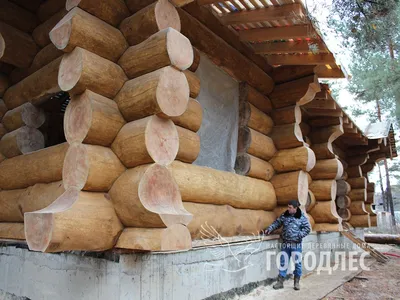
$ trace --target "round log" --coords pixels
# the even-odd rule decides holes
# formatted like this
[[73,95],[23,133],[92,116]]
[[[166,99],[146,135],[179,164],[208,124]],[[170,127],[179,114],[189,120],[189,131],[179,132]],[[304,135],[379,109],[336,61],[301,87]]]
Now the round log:
[[42,3],[37,10],[36,13],[38,17],[41,22],[45,22],[47,20],[56,13],[62,9],[65,8],[65,0],[51,0],[49,1],[42,1]]
[[48,207],[40,211],[25,213],[25,230],[27,243],[30,250],[46,252],[57,252],[77,250],[86,251],[103,251],[113,248],[119,235],[123,228],[114,210],[112,203],[106,198],[106,194],[102,193],[83,192],[75,189],[69,189]]
[[269,181],[275,173],[272,165],[268,162],[246,153],[238,155],[235,162],[235,171],[237,174],[247,176],[264,180]]
[[307,123],[303,122],[302,122],[299,124],[302,134],[304,137],[309,135],[310,131],[311,130],[309,125]]
[[[371,182],[367,184],[367,191],[370,192],[374,192],[375,190],[375,183]],[[1,103],[0,105],[1,107]]]
[[70,53],[64,55],[60,65],[60,69],[58,75],[58,83],[62,91],[68,91],[71,95],[76,94],[81,94],[87,89],[109,98],[114,98],[125,82],[127,78],[122,69],[116,64],[84,49],[77,47]]
[[[6,158],[1,152],[0,155],[0,163],[4,161]],[[1,137],[1,125],[0,127],[0,139]]]
[[37,44],[42,48],[46,46],[51,43],[50,37],[49,34],[50,32],[56,25],[67,13],[67,12],[64,7],[61,10],[54,14],[54,15],[38,26],[36,27],[32,33],[32,37],[36,43]]
[[316,159],[314,154],[312,150],[308,147],[303,146],[295,148],[277,151],[270,161],[269,161],[277,172],[284,172],[302,170],[308,172],[313,169],[316,163]]
[[271,113],[272,109],[272,105],[270,99],[245,82],[241,82],[239,86],[239,92],[240,102],[248,102],[250,103],[263,112],[267,114]]
[[37,19],[34,13],[22,8],[18,5],[17,5],[10,1],[6,0],[2,0],[1,3],[0,20],[24,32],[30,33],[36,27],[37,23]]
[[302,119],[302,113],[300,107],[301,106],[295,105],[294,106],[290,106],[278,109],[276,109],[272,110],[271,114],[273,121],[276,125],[280,125],[291,124],[295,123],[300,124]]
[[6,92],[3,98],[6,105],[9,109],[15,108],[27,102],[30,102],[35,105],[40,105],[43,101],[48,99],[52,95],[56,94],[61,90],[58,84],[57,76],[61,60],[61,57],[59,57],[16,84],[10,87]]
[[197,70],[200,64],[200,57],[201,59],[200,51],[193,47],[193,52],[194,56],[192,65],[188,68],[189,71],[194,72]]
[[313,218],[310,214],[307,213],[307,217],[308,219],[312,230],[314,230],[315,224],[315,222]]
[[[0,74],[0,97],[4,97],[3,96],[5,92],[8,88],[10,85],[10,84],[9,80],[7,76],[1,73]],[[0,99],[0,121],[2,116],[3,110],[1,102],[4,106],[4,104],[3,100]],[[0,51],[0,58],[1,56],[1,50]],[[0,47],[1,48],[1,44]]]
[[182,71],[188,69],[193,62],[193,48],[190,43],[189,39],[173,28],[167,28],[154,34],[144,41],[137,45],[129,47],[121,57],[118,62],[130,79],[135,78],[162,68],[168,66],[172,66]]
[[351,203],[351,200],[348,196],[344,195],[342,196],[338,196],[336,199],[336,205],[340,208],[349,208]]
[[347,172],[349,178],[355,178],[362,177],[362,173],[361,168],[360,166],[351,166],[346,169],[346,173]]
[[200,80],[198,76],[194,73],[188,70],[186,70],[183,72],[188,82],[190,93],[190,97],[193,98],[197,98],[200,92]]
[[337,180],[337,196],[341,196],[348,195],[350,193],[351,189],[350,185],[344,180]]
[[64,158],[68,148],[68,143],[64,143],[58,145],[46,148],[27,154],[19,156],[3,161],[0,165],[0,189],[16,189],[25,188],[40,183],[49,183],[61,180],[62,178],[62,173]]
[[367,194],[367,198],[366,202],[368,203],[372,203],[371,204],[375,202],[374,200],[374,196],[375,196],[374,192],[368,192]]
[[200,137],[195,133],[187,129],[177,126],[177,128],[179,139],[179,147],[178,152],[176,156],[176,159],[186,163],[190,163],[194,162],[197,158],[200,152]]
[[1,98],[0,101],[0,121],[1,121],[3,117],[6,113],[8,109],[7,108],[3,100]]
[[349,166],[353,166],[362,165],[366,163],[369,157],[369,154],[359,154],[356,156],[352,156],[346,157],[346,162],[347,162]]
[[339,159],[333,158],[335,159],[317,160],[315,166],[310,172],[311,177],[315,180],[322,179],[339,179],[342,177],[343,173],[343,166]]
[[313,226],[313,231],[318,232],[338,232],[343,231],[343,228],[341,223],[337,224],[323,223],[316,223],[314,227]]
[[186,226],[179,224],[175,224],[167,228],[125,228],[118,239],[117,243],[115,246],[116,248],[133,250],[144,251],[167,251],[186,250],[192,248],[192,241],[189,230]]
[[311,145],[311,149],[314,151],[315,155],[318,160],[327,159],[332,159],[336,157],[336,156],[333,151],[332,144],[333,143],[322,143],[318,144],[313,144]]
[[[111,147],[122,162],[127,167],[133,167],[144,164],[155,162],[161,165],[168,165],[176,158],[180,145],[179,135],[176,127],[171,120],[160,118],[156,116],[150,116],[145,118],[134,121],[127,124],[120,130]],[[186,139],[183,143],[187,143]],[[186,146],[183,144],[182,147]]]
[[123,0],[108,0],[99,2],[98,0],[66,0],[66,8],[68,11],[76,7],[79,7],[83,10],[91,14],[113,26],[118,26],[122,20],[130,16],[131,14],[128,9],[128,8]]
[[4,223],[0,223],[0,239],[21,240],[25,240],[24,225],[24,223],[10,223],[6,222]]
[[6,190],[0,191],[0,222],[24,222],[24,212],[30,212],[42,209],[48,206],[65,192],[62,181],[46,184],[36,184],[24,189]]
[[128,44],[120,31],[114,27],[77,7],[69,11],[67,15],[50,31],[50,38],[52,42],[57,48],[66,52],[71,52],[76,47],[80,47],[98,55],[110,61],[117,62],[118,60],[128,47]]
[[274,124],[271,118],[267,115],[248,102],[242,102],[240,106],[239,117],[240,115],[239,126],[247,126],[267,136],[272,130]]
[[367,214],[366,208],[365,207],[365,203],[362,201],[356,201],[352,200],[350,205],[349,209],[353,216],[354,215],[362,215]]
[[134,12],[135,13],[140,10],[155,2],[154,0],[127,0],[125,1],[127,6],[133,15]]
[[[347,172],[344,172],[342,176],[341,180],[347,180],[348,179],[348,175]],[[349,186],[350,188],[350,185]]]
[[117,213],[120,219],[125,226],[141,227],[168,227],[174,224],[182,224],[187,225],[192,218],[192,215],[184,209],[178,186],[170,172],[166,167],[156,164],[139,166],[128,170],[117,179],[110,191],[110,195]]
[[335,180],[316,180],[311,182],[310,189],[313,193],[317,201],[326,200],[332,200],[336,199],[337,189],[337,185]]
[[5,157],[10,158],[31,152],[44,148],[45,144],[44,137],[42,133],[39,130],[25,126],[17,129],[4,135],[0,141],[0,151]]
[[[400,237],[399,235],[391,234],[373,234],[369,233],[364,235],[365,241],[365,242],[369,243],[386,244],[391,244],[400,245]],[[372,217],[371,219],[371,223],[373,223],[372,221]],[[373,225],[371,226],[375,226],[377,225]]]
[[7,131],[2,123],[0,123],[0,139],[5,135],[7,134]]
[[317,201],[316,205],[314,207],[310,212],[310,214],[313,218],[316,223],[338,223],[338,217],[339,217],[336,210],[336,206],[334,201]]
[[3,124],[8,131],[12,131],[26,125],[26,126],[34,128],[39,128],[45,121],[46,116],[43,110],[39,108],[35,107],[35,106],[28,102],[14,109],[8,111],[4,116],[2,120]]
[[243,236],[258,236],[259,232],[268,227],[276,219],[274,212],[261,210],[243,209],[234,208],[228,205],[219,205],[199,203],[189,202],[184,202],[184,206],[193,216],[193,220],[187,225],[190,232],[192,239],[200,239],[204,240],[217,238],[218,233],[221,237]]
[[303,136],[299,124],[294,123],[290,124],[280,125],[274,127],[270,136],[274,142],[275,145],[278,150],[293,148],[299,147],[304,145]]
[[238,154],[244,153],[248,153],[263,160],[267,161],[272,158],[275,153],[276,153],[276,149],[274,143],[271,138],[260,133],[250,128],[246,127],[239,127],[238,144]]
[[175,161],[168,166],[179,187],[183,201],[223,205],[227,204],[237,208],[272,210],[276,207],[276,198],[273,186],[268,182],[223,171],[215,170],[210,168],[193,165]]
[[315,128],[310,132],[309,136],[312,142],[312,144],[331,143],[344,133],[342,124],[338,125],[336,125],[325,127],[319,127]]
[[200,129],[202,122],[203,112],[201,104],[196,100],[190,97],[186,111],[181,115],[176,117],[172,117],[171,119],[175,124],[179,126],[190,130],[194,132],[196,132]]
[[71,187],[81,190],[96,192],[108,192],[115,180],[126,170],[118,158],[110,148],[101,146],[75,143],[70,146],[65,157],[63,169],[63,179],[64,187],[66,190]]
[[146,117],[151,115],[160,113],[168,117],[173,117],[182,115],[186,110],[189,99],[189,85],[183,73],[171,67],[166,67],[161,69],[131,80],[126,82],[114,100],[117,104],[122,114],[127,121],[131,121]]
[[366,215],[352,215],[349,221],[349,222],[353,227],[358,228],[367,228],[371,226],[370,218],[368,214],[364,214]]
[[339,208],[337,211],[339,216],[341,217],[343,221],[347,221],[346,222],[350,220],[352,216],[352,214],[349,209],[345,208]]
[[308,192],[307,201],[305,205],[306,212],[308,212],[312,210],[316,203],[316,199],[313,193],[309,190]]
[[181,25],[179,15],[175,7],[167,0],[160,0],[155,3],[149,5],[122,21],[119,28],[126,38],[130,45],[135,45],[145,40],[150,36],[155,33],[166,28],[170,27],[178,31],[181,29]]
[[83,94],[76,96],[72,96],[64,115],[64,130],[66,139],[70,144],[74,142],[82,142],[88,144],[107,146],[111,145],[119,131],[125,123],[124,119],[119,111],[118,106],[114,101],[93,92],[86,90]]
[[281,215],[286,212],[288,208],[287,205],[282,205],[284,206],[277,206],[274,210],[275,218],[277,218]]
[[370,215],[370,223],[371,225],[369,226],[373,227],[377,227],[377,216],[375,215]]
[[29,67],[32,61],[39,49],[31,37],[31,36],[11,26],[0,21],[0,33],[2,37],[0,44],[3,54],[0,59],[1,62],[4,62],[19,68],[25,68]]
[[367,193],[366,189],[352,189],[349,193],[348,195],[353,203],[353,201],[363,201],[365,202],[367,199]]
[[306,172],[302,171],[296,171],[288,173],[278,174],[272,177],[271,182],[275,190],[278,205],[283,205],[288,204],[290,200],[298,200],[302,206],[306,204],[308,195],[309,179]]
[[347,181],[350,185],[352,189],[366,189],[367,187],[367,178],[363,177],[358,177],[356,178],[349,178]]

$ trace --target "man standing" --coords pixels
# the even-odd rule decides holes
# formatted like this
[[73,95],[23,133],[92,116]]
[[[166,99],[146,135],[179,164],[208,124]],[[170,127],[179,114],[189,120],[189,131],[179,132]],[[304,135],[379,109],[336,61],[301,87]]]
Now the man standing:
[[302,239],[310,233],[311,228],[308,220],[299,207],[300,203],[296,200],[291,200],[288,205],[288,209],[264,231],[266,235],[283,226],[281,236],[283,240],[282,245],[282,254],[280,258],[280,266],[278,281],[273,287],[275,289],[282,289],[284,278],[286,275],[290,259],[292,255],[295,263],[294,278],[294,290],[300,290],[300,286],[299,283],[302,272],[301,254],[302,250]]

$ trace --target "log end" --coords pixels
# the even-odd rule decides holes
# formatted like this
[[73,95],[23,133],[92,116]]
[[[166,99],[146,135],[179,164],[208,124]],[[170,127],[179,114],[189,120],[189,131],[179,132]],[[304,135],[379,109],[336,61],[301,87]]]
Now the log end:
[[189,68],[193,64],[194,56],[193,48],[191,44],[189,39],[176,30],[172,28],[168,28],[167,37],[167,49],[170,60],[172,65],[180,70],[185,70]]
[[67,11],[69,11],[75,7],[78,7],[80,3],[83,0],[66,0],[66,2],[65,7]]
[[81,77],[83,64],[83,52],[81,48],[75,48],[71,53],[65,54],[62,59],[59,67],[58,78],[58,84],[62,91],[70,91],[76,86],[79,81]]
[[89,175],[89,168],[90,170],[89,161],[87,155],[87,149],[83,144],[79,143],[75,143],[70,145],[65,156],[63,168],[62,172],[62,176],[65,190],[71,187],[75,187],[79,190],[83,189],[86,183],[87,179]]
[[72,30],[72,23],[71,14],[69,13],[63,18],[62,18],[50,32],[49,35],[51,42],[55,45],[57,49],[62,50],[66,49],[69,43],[70,38]]
[[316,157],[314,151],[308,147],[306,147],[307,151],[307,157],[308,157],[306,166],[305,171],[309,172],[315,167],[316,163]]
[[158,1],[155,7],[155,16],[157,25],[159,30],[162,30],[167,28],[170,27],[180,32],[181,30],[181,23],[180,18],[178,12],[174,6],[167,0],[160,0],[162,1]]
[[245,176],[249,173],[251,165],[251,161],[249,155],[247,154],[240,154],[236,157],[235,166],[234,168],[236,173],[237,174]]
[[50,213],[45,213],[31,212],[24,214],[25,230],[25,235],[28,246],[30,250],[35,251],[46,252],[50,244],[52,238],[53,220],[54,216]]
[[299,201],[301,205],[306,205],[309,193],[309,188],[308,173],[307,173],[303,171],[299,171],[298,184],[298,201]]
[[3,37],[1,33],[0,34],[0,57],[1,59],[4,54],[5,48],[5,42]]

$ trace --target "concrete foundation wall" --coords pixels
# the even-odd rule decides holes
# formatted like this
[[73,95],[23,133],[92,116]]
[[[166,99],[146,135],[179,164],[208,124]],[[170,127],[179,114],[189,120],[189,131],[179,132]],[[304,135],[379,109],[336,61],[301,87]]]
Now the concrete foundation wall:
[[[149,299],[170,300],[185,299],[201,299],[225,292],[252,283],[263,281],[277,276],[277,269],[267,271],[267,251],[277,252],[277,240],[269,240],[255,243],[203,248],[179,253],[127,254],[115,255],[115,261],[84,256],[71,253],[53,254],[47,254],[31,252],[27,250],[9,246],[0,248],[0,294],[5,292],[18,296],[24,296],[30,299],[83,299],[87,300],[94,299],[138,299],[142,300]],[[332,258],[335,251],[335,245],[344,244],[349,250],[354,245],[339,233],[310,234],[303,242],[304,253],[311,251],[318,253],[321,249],[316,249],[315,244],[325,245],[323,251],[332,250]],[[362,230],[357,230],[357,235],[362,236]]]

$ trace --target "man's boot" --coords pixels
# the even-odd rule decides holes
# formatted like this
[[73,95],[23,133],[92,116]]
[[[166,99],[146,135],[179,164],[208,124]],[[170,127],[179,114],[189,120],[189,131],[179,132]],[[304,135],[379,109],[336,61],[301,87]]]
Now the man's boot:
[[300,284],[299,286],[300,277],[296,277],[295,275],[294,280],[294,290],[300,290]]
[[274,285],[273,286],[274,289],[280,289],[284,288],[283,284],[284,278],[280,276],[278,276],[278,280],[276,284]]

